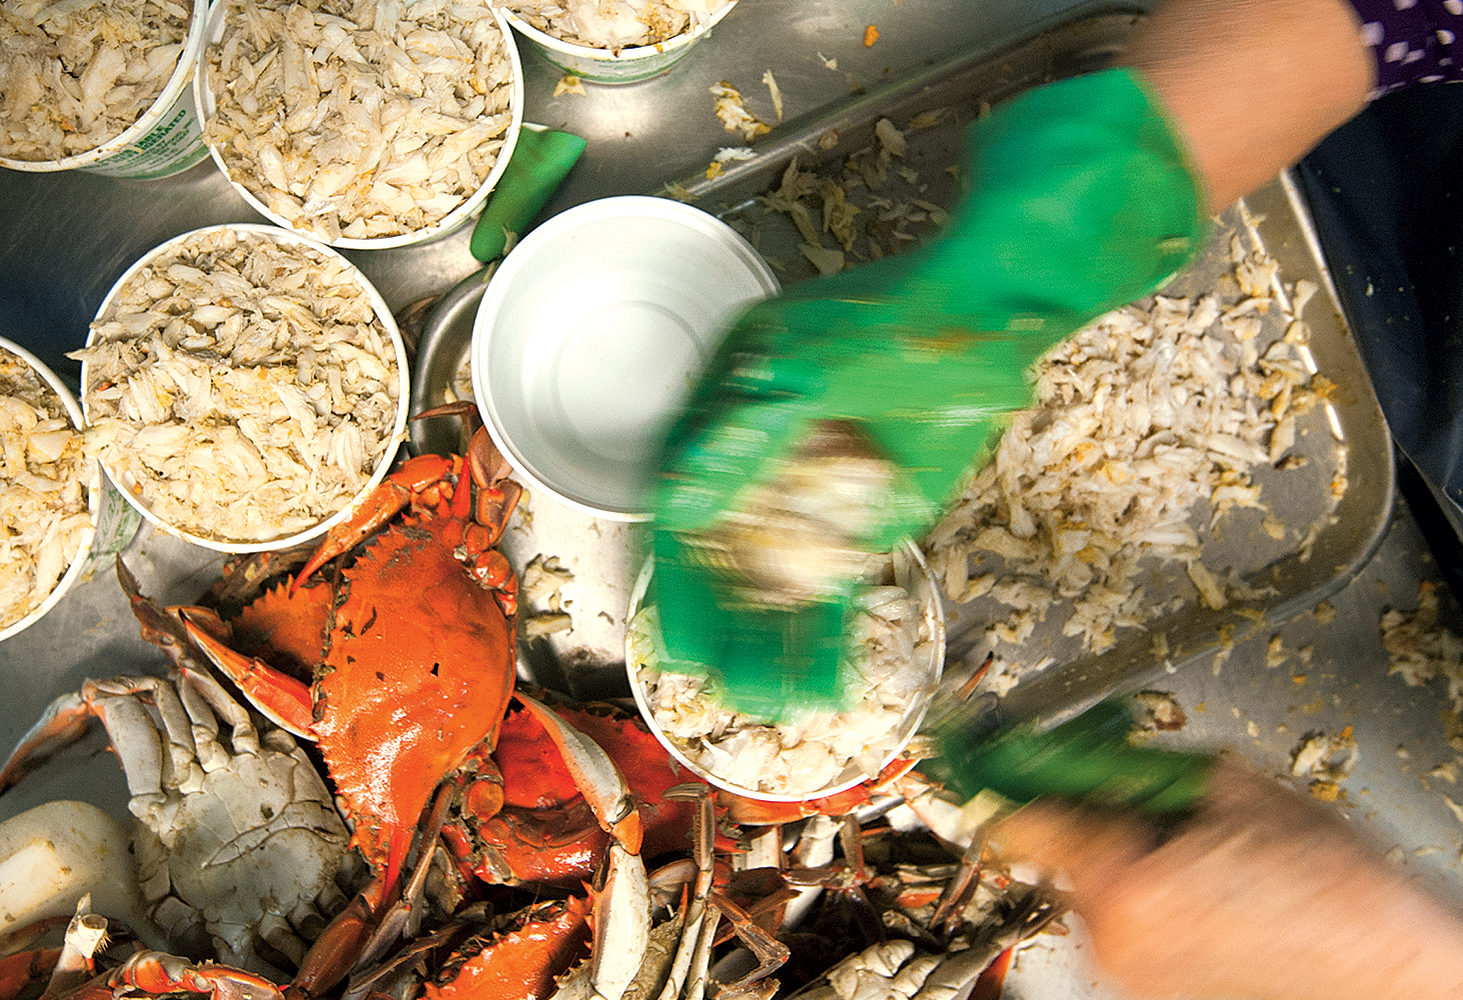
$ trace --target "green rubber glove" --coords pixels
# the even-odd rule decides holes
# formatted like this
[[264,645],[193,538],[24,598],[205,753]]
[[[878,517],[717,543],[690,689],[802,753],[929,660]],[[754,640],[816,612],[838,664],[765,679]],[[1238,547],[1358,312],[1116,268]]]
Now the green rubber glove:
[[942,238],[919,250],[809,282],[752,308],[733,325],[668,437],[654,494],[656,589],[668,669],[716,672],[728,703],[771,718],[805,704],[836,704],[842,682],[837,669],[857,585],[850,572],[788,602],[749,581],[736,551],[728,556],[723,537],[728,524],[757,522],[764,484],[799,475],[791,460],[822,427],[842,428],[888,465],[889,480],[857,518],[842,519],[855,548],[885,552],[902,537],[920,535],[951,500],[959,481],[988,450],[1006,415],[1029,404],[1028,368],[1043,352],[1102,313],[1148,293],[1184,266],[1203,243],[1203,201],[1183,148],[1151,91],[1135,70],[1114,69],[1034,88],[1006,102],[971,128],[965,167],[971,189]]
[[534,125],[524,125],[509,162],[476,223],[469,242],[469,250],[475,258],[485,264],[504,254],[510,240],[521,236],[543,209],[582,155],[588,143],[579,136]]
[[1212,756],[1137,745],[1130,740],[1137,727],[1131,712],[1122,702],[1107,699],[1057,727],[1042,732],[1029,725],[1014,725],[982,740],[954,728],[935,731],[940,755],[921,764],[921,770],[966,800],[984,790],[992,790],[1020,805],[1046,795],[1102,806],[1132,808],[1155,814],[1185,813],[1193,809],[1204,794],[1217,759]]

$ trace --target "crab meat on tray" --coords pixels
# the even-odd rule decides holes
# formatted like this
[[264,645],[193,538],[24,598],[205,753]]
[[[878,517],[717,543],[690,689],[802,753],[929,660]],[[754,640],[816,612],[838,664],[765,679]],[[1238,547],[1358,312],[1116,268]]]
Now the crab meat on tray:
[[213,103],[203,135],[231,178],[294,228],[332,242],[340,238],[369,239],[413,233],[431,227],[473,196],[488,180],[512,126],[513,60],[493,9],[485,2],[458,3],[357,1],[349,3],[226,0],[221,31],[205,51],[207,92]]
[[[1085,652],[1101,653],[1114,645],[1121,630],[1143,628],[1177,600],[1191,599],[1211,610],[1269,595],[1227,571],[1213,569],[1201,558],[1216,526],[1246,508],[1258,523],[1257,539],[1289,543],[1305,555],[1347,487],[1344,450],[1332,457],[1336,467],[1320,480],[1312,525],[1282,522],[1263,489],[1262,474],[1294,475],[1309,464],[1297,437],[1302,418],[1320,421],[1333,384],[1307,364],[1309,328],[1299,315],[1318,288],[1302,279],[1282,295],[1275,258],[1235,232],[1217,289],[1185,297],[1156,296],[1107,314],[1048,353],[1036,366],[1036,405],[1014,416],[993,457],[926,541],[930,562],[952,600],[963,603],[986,597],[1010,612],[987,628],[987,646],[1002,651],[990,680],[999,694],[1051,662],[1021,663],[1037,628],[1050,619]],[[1178,566],[1192,588],[1177,598],[1156,586],[1156,569]],[[1281,334],[1268,344],[1261,330],[1266,316]]]
[[56,3],[43,0],[3,0],[0,9],[0,153],[1,157],[34,162],[58,160],[90,151],[115,138],[139,120],[160,95],[179,62],[191,21],[191,0],[137,0],[127,3]]
[[680,35],[697,32],[717,13],[735,0],[506,0],[504,5],[535,28],[568,43],[611,50],[662,44]]
[[74,428],[58,395],[24,359],[0,347],[0,508],[5,511],[5,530],[0,540],[0,628],[13,624],[38,607],[53,590],[88,538],[91,527],[87,485],[92,464],[83,450],[82,434]]
[[896,584],[872,588],[862,595],[855,631],[861,641],[845,666],[851,681],[850,708],[842,712],[814,711],[773,725],[722,706],[714,681],[702,676],[665,672],[656,669],[658,621],[654,607],[641,610],[630,622],[630,641],[639,684],[659,728],[689,761],[720,782],[758,793],[782,796],[817,793],[846,781],[851,767],[863,778],[875,777],[911,731],[911,713],[919,710],[936,678],[923,666],[933,660],[937,626],[909,590]]
[[199,231],[165,247],[119,287],[94,325],[89,347],[69,355],[83,362],[88,432],[108,473],[162,523],[205,539],[262,543],[310,528],[344,509],[368,484],[394,438],[401,388],[393,335],[380,318],[360,274],[346,260],[309,245],[225,227]]

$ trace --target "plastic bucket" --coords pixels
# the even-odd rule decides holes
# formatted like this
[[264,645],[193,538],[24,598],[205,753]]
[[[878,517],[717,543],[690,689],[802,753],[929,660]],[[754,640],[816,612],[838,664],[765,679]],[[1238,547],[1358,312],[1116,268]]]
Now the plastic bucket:
[[27,172],[49,172],[74,169],[102,175],[141,180],[166,177],[190,168],[206,158],[207,149],[202,140],[200,119],[190,86],[203,47],[210,0],[194,0],[189,28],[179,60],[160,95],[139,119],[115,138],[91,150],[53,161],[29,161],[0,157],[0,166]]
[[778,293],[778,282],[761,256],[726,223],[695,207],[666,199],[633,195],[598,199],[566,210],[536,227],[506,256],[487,285],[474,320],[471,351],[472,391],[491,437],[529,487],[594,516],[621,521],[648,521],[645,493],[666,430],[732,318],[750,304]]
[[668,70],[689,52],[691,45],[705,37],[736,5],[736,0],[731,1],[698,24],[694,22],[691,30],[659,44],[611,50],[567,42],[536,28],[510,10],[504,9],[508,22],[527,40],[538,48],[553,65],[585,81],[608,84],[632,83],[654,77]]
[[[318,243],[348,249],[385,249],[426,243],[448,235],[476,217],[503,174],[513,153],[523,124],[524,90],[522,66],[515,40],[502,11],[494,9],[496,18],[511,67],[510,122],[496,160],[484,181],[472,194],[436,222],[421,229],[399,234],[368,238],[341,237],[334,239],[300,226],[270,209],[259,197],[233,175],[216,146],[208,143],[206,150],[233,188],[260,214],[277,225]],[[205,122],[211,117],[215,108],[215,101],[207,80],[208,62],[199,58],[192,83],[194,98]],[[227,0],[219,0],[209,18],[205,36],[209,45],[221,39],[226,25]]]
[[[743,797],[770,802],[799,802],[835,795],[871,779],[876,775],[865,772],[851,759],[840,775],[819,787],[812,787],[794,791],[773,791],[738,783],[696,761],[688,751],[690,746],[667,733],[656,716],[647,691],[648,674],[656,673],[655,666],[644,661],[645,648],[636,638],[636,620],[645,604],[654,568],[653,560],[647,560],[633,585],[630,606],[627,613],[626,672],[636,705],[651,734],[676,761],[710,784]],[[876,774],[888,766],[904,751],[924,721],[943,672],[946,643],[946,623],[938,585],[916,544],[906,541],[895,550],[894,558],[904,561],[910,582],[909,595],[915,601],[929,637],[923,661],[912,661],[905,667],[922,678],[921,685],[905,707],[897,732],[882,754]]]
[[[285,246],[306,248],[336,260],[352,273],[391,340],[397,372],[398,398],[390,435],[368,481],[344,507],[307,528],[264,540],[244,541],[201,535],[168,522],[151,509],[126,476],[117,473],[102,461],[102,469],[121,495],[154,527],[198,546],[226,553],[245,553],[287,548],[316,540],[335,525],[350,518],[387,475],[405,435],[409,404],[410,377],[405,345],[392,313],[376,287],[352,264],[335,250],[302,236],[263,224],[241,223],[204,227],[177,236],[155,247],[126,270],[109,291],[97,311],[96,322],[105,322],[122,290],[139,271],[179,245],[204,234],[227,231],[259,235]],[[92,365],[83,360],[81,372],[82,411],[91,418],[87,395]],[[96,342],[95,324],[87,339],[88,348]]]

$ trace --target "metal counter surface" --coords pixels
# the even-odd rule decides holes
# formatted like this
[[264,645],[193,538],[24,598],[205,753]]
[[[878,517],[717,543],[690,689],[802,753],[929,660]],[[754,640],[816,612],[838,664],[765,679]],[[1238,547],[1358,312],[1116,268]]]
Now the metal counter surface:
[[[1345,587],[1329,598],[1333,617],[1306,608],[1237,644],[1225,660],[1209,652],[1187,660],[1149,686],[1172,693],[1190,718],[1174,744],[1233,749],[1266,770],[1288,773],[1291,755],[1305,734],[1353,726],[1361,752],[1337,807],[1419,879],[1463,906],[1463,827],[1444,796],[1463,797],[1427,771],[1455,759],[1439,716],[1449,710],[1440,685],[1414,689],[1389,676],[1377,624],[1385,608],[1415,608],[1419,581],[1438,578],[1412,516],[1400,500],[1377,553]],[[992,51],[1046,23],[1085,12],[1148,6],[1015,0],[738,0],[738,9],[666,77],[618,88],[588,86],[587,96],[550,97],[558,72],[526,45],[527,119],[583,134],[590,149],[548,211],[603,195],[646,192],[700,170],[720,146],[740,145],[713,117],[708,86],[724,78],[740,88],[751,108],[770,120],[771,106],[761,75],[771,68],[784,94],[790,120],[884,79],[915,73],[958,51]],[[258,219],[208,161],[172,179],[132,183],[78,174],[29,175],[0,170],[0,332],[32,349],[74,382],[76,367],[63,353],[81,345],[93,313],[113,281],[139,254],[172,235],[203,224]],[[160,669],[161,659],[142,641],[115,580],[101,572],[67,597],[61,613],[0,646],[5,704],[0,709],[0,743],[9,748],[51,699],[89,677]],[[351,253],[395,309],[445,291],[476,270],[464,230],[425,248]],[[1042,937],[1019,953],[1006,993],[1011,997],[1118,997],[1092,972],[1082,935]],[[62,794],[84,796],[116,810],[126,798],[120,775],[96,734],[0,801],[0,818]],[[151,596],[170,602],[193,600],[210,579],[217,561],[165,536],[143,532],[127,556]],[[1267,666],[1268,639],[1278,633],[1291,657]],[[881,31],[874,47],[862,46],[864,26],[873,22]],[[819,53],[839,63],[829,70]]]

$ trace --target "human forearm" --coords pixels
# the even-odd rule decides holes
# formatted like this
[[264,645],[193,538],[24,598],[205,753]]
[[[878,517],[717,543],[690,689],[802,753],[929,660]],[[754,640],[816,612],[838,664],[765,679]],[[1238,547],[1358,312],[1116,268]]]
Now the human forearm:
[[1256,1000],[1439,1000],[1463,996],[1463,919],[1407,881],[1335,815],[1286,788],[1227,762],[1215,772],[1204,805],[1192,820],[1160,843],[1141,818],[1040,801],[1007,821],[994,838],[1010,857],[1030,860],[1047,871],[1065,873],[1072,881],[1075,910],[1085,919],[1099,963],[1121,983],[1143,997],[1247,997]]
[[1187,143],[1206,191],[1209,208],[1216,212],[1300,158],[1325,135],[1361,110],[1375,80],[1375,64],[1361,37],[1357,17],[1347,0],[1166,0],[1136,32],[1126,60],[1147,75]]

